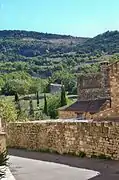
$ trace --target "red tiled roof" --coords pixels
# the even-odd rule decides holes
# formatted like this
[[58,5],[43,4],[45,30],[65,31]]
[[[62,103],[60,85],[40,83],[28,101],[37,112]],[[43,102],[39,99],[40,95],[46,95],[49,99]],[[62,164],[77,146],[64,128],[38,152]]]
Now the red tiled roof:
[[89,100],[81,101],[77,101],[71,105],[69,106],[65,106],[61,108],[59,108],[59,110],[64,111],[72,111],[81,112],[85,112],[94,113],[99,112],[99,111],[102,106],[106,101],[108,99],[98,99],[94,100]]

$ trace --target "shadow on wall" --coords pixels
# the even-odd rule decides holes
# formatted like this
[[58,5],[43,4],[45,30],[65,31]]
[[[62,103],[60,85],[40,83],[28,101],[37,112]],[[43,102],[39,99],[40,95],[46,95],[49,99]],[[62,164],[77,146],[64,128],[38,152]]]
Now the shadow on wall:
[[93,180],[104,180],[109,179],[107,180],[112,180],[113,177],[115,179],[113,180],[118,180],[119,178],[119,161],[107,160],[94,159],[82,158],[66,155],[52,154],[37,152],[32,152],[25,150],[13,149],[9,149],[9,155],[17,156],[25,158],[33,159],[38,160],[52,162],[60,164],[68,165],[72,167],[83,168],[91,170],[93,170],[97,171],[101,173],[102,174],[94,178],[91,179]]

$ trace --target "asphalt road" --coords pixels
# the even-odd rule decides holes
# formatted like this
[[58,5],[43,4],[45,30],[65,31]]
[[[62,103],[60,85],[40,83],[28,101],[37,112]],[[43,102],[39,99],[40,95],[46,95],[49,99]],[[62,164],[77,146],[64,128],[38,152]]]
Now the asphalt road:
[[64,156],[53,154],[42,153],[36,152],[31,152],[23,150],[19,150],[11,149],[9,151],[10,157],[10,161],[9,159],[10,165],[10,169],[16,180],[89,180],[87,179],[96,180],[119,180],[119,161],[113,161],[101,160],[93,159],[81,158],[69,156]]
[[17,180],[86,180],[91,178],[97,175],[97,172],[89,170],[82,169],[74,167],[71,167],[67,165],[63,165],[50,162],[44,162],[39,160],[35,160],[24,158],[12,156],[10,157],[11,167],[12,173],[16,179]]

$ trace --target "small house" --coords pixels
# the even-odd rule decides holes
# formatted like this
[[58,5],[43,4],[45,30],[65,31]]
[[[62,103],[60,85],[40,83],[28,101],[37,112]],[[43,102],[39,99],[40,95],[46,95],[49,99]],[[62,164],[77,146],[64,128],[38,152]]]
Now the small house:
[[66,106],[58,109],[59,114],[59,118],[64,119],[74,118],[83,119],[87,118],[87,114],[90,114],[90,117],[94,117],[92,116],[97,113],[101,110],[111,106],[110,88],[109,75],[108,62],[104,62],[100,64],[100,72],[96,73],[86,74],[85,75],[79,74],[77,81],[77,92],[78,96],[77,101],[69,106]]
[[62,85],[60,84],[55,84],[51,83],[50,86],[50,93],[54,94],[62,91],[61,90]]

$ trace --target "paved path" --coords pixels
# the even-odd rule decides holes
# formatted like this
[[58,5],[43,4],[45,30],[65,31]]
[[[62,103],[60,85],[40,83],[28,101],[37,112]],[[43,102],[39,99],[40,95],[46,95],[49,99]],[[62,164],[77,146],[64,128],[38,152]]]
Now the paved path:
[[[75,157],[68,156],[64,156],[53,154],[42,153],[25,151],[26,150],[19,150],[11,149],[10,151],[9,149],[10,159],[10,168],[12,172],[16,179],[17,180],[89,180],[87,179],[96,180],[119,180],[119,161],[95,160],[97,159],[85,159],[87,158],[82,159]],[[98,172],[100,172],[100,175],[98,175]]]
[[34,160],[18,157],[12,156],[10,157],[11,165],[11,170],[16,179],[17,180],[86,180],[91,178],[97,175],[97,172],[83,169],[72,167],[65,165],[58,164],[49,162],[45,162],[38,160]]
[[[5,177],[1,178],[1,180],[15,180],[15,179],[8,167],[5,167],[5,171],[6,169],[5,173]],[[2,169],[2,168],[1,167],[1,169]]]

